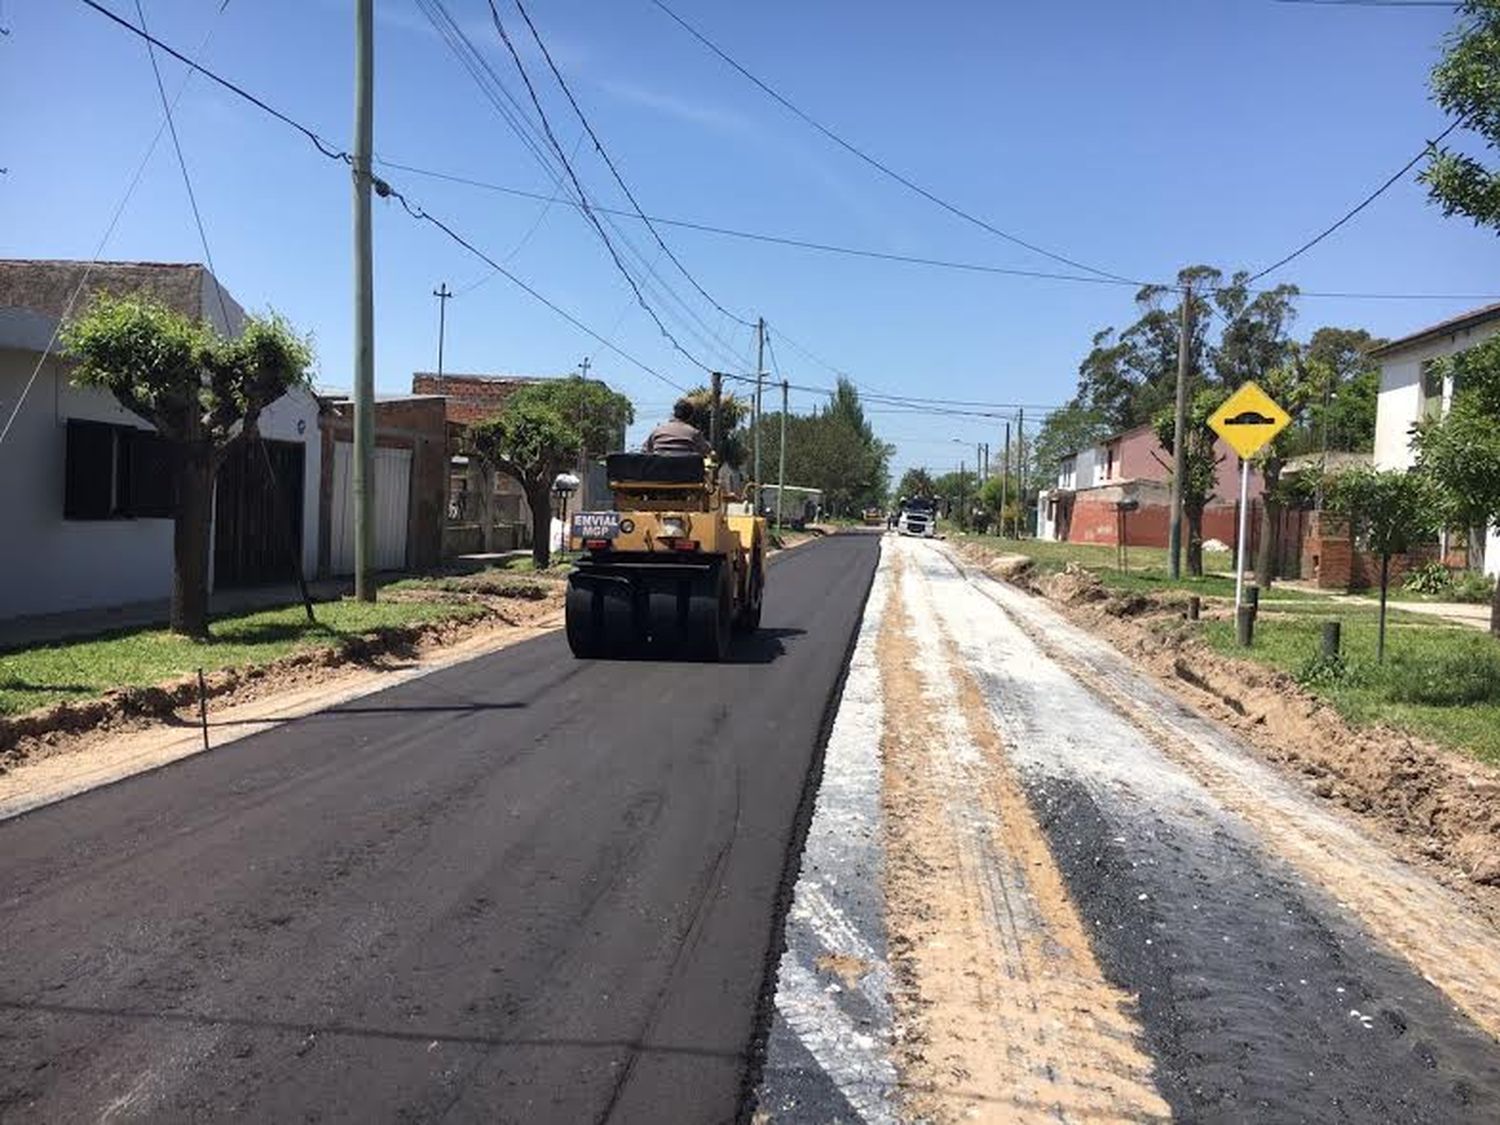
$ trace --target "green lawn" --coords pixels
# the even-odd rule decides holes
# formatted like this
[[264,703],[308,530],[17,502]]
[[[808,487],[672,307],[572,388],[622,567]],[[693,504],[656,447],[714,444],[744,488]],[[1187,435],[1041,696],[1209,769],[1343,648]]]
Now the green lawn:
[[[1375,664],[1378,613],[1374,607],[1288,605],[1259,615],[1252,649],[1238,647],[1230,620],[1205,621],[1201,628],[1205,640],[1217,650],[1287,671],[1357,724],[1381,722],[1468,752],[1485,761],[1500,764],[1500,644],[1479,631],[1393,610],[1388,618],[1386,663]],[[1318,659],[1322,622],[1336,618],[1342,622],[1344,666],[1320,669]]]
[[383,601],[371,605],[348,599],[315,606],[317,624],[308,624],[301,605],[220,619],[211,625],[212,640],[200,644],[158,628],[138,629],[25,649],[0,652],[0,715],[15,714],[57,702],[95,697],[114,688],[151,685],[195,671],[264,663],[300,649],[335,647],[354,638],[383,629],[478,614],[479,608],[451,603]]
[[[1378,606],[1338,602],[1314,593],[1275,587],[1263,593],[1252,649],[1239,648],[1232,619],[1205,620],[1199,627],[1206,642],[1220,651],[1287,671],[1357,725],[1381,722],[1500,764],[1500,643],[1478,631],[1393,607],[1388,611],[1387,658],[1383,665],[1375,664]],[[1181,591],[1230,601],[1235,591],[1232,574],[1218,573],[1172,581],[1166,576],[1166,551],[1133,547],[1128,572],[1117,571],[1114,547],[959,535],[953,541],[975,543],[996,552],[1029,556],[1042,574],[1060,571],[1070,562],[1086,567],[1111,589],[1143,593]],[[1342,622],[1343,662],[1330,668],[1318,662],[1323,622],[1333,618]],[[1209,568],[1232,565],[1226,555],[1210,555],[1205,560]]]

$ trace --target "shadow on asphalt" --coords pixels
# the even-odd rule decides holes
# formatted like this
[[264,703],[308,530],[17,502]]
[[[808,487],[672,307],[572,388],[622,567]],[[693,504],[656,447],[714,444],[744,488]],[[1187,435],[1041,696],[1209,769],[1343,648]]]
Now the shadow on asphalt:
[[[333,718],[352,715],[445,713],[454,714],[476,713],[524,709],[528,704],[523,702],[485,703],[467,702],[466,703],[336,707],[300,716],[273,716],[257,719],[227,720],[208,720],[207,727],[222,728],[241,726],[264,726],[296,721],[306,721]],[[169,726],[195,728],[203,725],[199,720],[173,715],[162,720]]]

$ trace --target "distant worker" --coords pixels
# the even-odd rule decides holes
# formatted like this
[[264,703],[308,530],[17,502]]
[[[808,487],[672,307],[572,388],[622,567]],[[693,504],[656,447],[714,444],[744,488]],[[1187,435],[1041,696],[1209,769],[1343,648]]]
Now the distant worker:
[[694,411],[693,404],[684,398],[677,401],[673,409],[673,417],[655,427],[648,436],[644,444],[644,452],[671,455],[708,455],[712,448],[709,442],[691,422]]

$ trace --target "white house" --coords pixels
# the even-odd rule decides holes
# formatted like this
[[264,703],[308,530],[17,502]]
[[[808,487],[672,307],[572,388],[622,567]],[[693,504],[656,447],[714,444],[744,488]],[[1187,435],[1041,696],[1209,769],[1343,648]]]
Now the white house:
[[1038,518],[1037,537],[1044,540],[1059,541],[1066,535],[1066,500],[1079,490],[1093,488],[1100,480],[1100,465],[1104,444],[1096,444],[1064,457],[1059,464],[1058,478],[1054,487],[1041,493],[1038,502]]
[[[1424,418],[1443,416],[1451,403],[1453,392],[1451,379],[1443,376],[1434,361],[1467,349],[1500,332],[1500,302],[1478,308],[1417,331],[1370,351],[1381,367],[1375,435],[1374,464],[1379,469],[1407,469],[1416,460],[1410,444],[1412,428]],[[1490,528],[1484,550],[1484,570],[1490,574],[1500,574],[1500,530]]]
[[[0,642],[7,618],[157,601],[171,596],[173,526],[159,442],[148,424],[122,408],[108,392],[71,385],[67,361],[56,354],[55,332],[81,284],[76,310],[95,292],[145,291],[186,315],[203,318],[222,332],[238,331],[244,312],[226,293],[221,307],[214,277],[200,265],[0,260],[0,428],[11,422],[0,449]],[[261,415],[260,429],[276,473],[279,496],[270,489],[261,450],[247,446],[227,461],[218,478],[210,580],[219,587],[290,580],[291,550],[299,551],[306,574],[313,575],[317,562],[320,449],[317,400],[301,391],[282,397]]]

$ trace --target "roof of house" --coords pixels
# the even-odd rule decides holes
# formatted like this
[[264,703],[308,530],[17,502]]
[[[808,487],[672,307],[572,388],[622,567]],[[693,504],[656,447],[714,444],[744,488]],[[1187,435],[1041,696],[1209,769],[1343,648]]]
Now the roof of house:
[[60,319],[68,313],[81,284],[82,291],[74,311],[96,293],[146,292],[169,307],[195,319],[202,317],[203,282],[208,270],[199,263],[106,262],[0,259],[0,307],[19,308]]
[[1371,357],[1380,358],[1388,356],[1433,339],[1459,332],[1493,322],[1500,322],[1500,302],[1496,302],[1466,312],[1424,328],[1375,348],[1368,353]]

